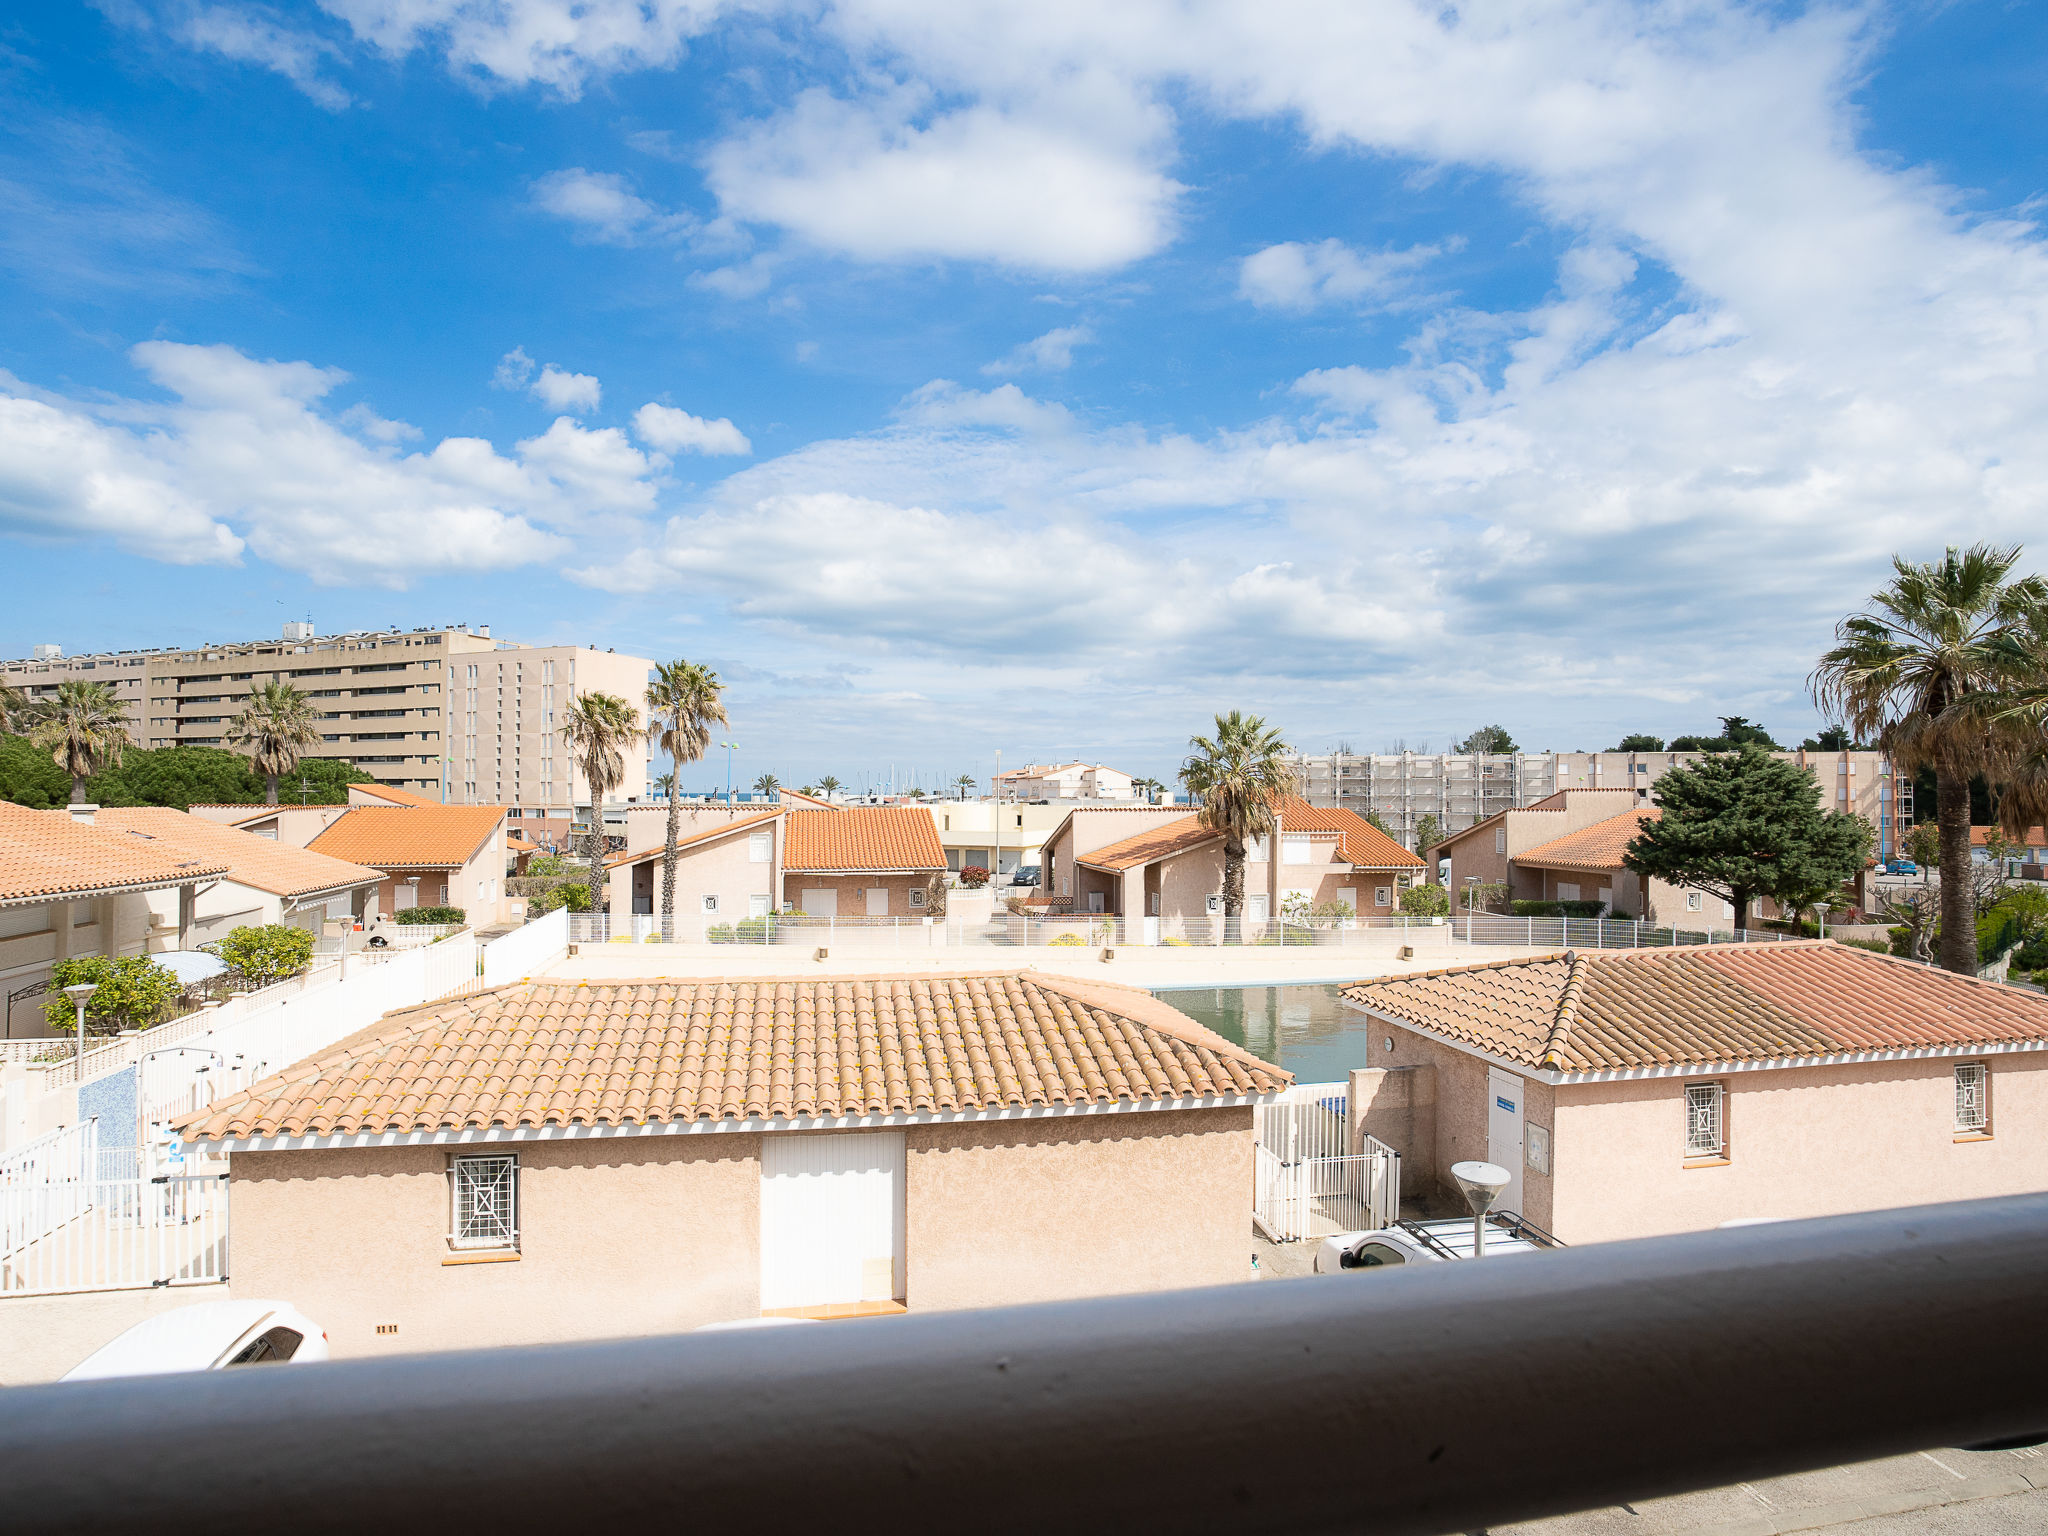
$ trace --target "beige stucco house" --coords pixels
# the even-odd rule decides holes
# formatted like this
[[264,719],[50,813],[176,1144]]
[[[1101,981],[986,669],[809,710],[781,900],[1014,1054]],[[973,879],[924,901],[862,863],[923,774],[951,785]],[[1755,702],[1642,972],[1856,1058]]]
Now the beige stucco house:
[[2048,999],[2032,990],[1979,981],[1826,941],[1573,953],[1468,966],[1354,985],[1342,995],[1372,1019],[1365,1066],[1352,1076],[1354,1125],[1402,1153],[1404,1192],[1436,1192],[1463,1209],[1446,1187],[1449,1166],[1463,1159],[1493,1160],[1516,1176],[1502,1203],[1571,1244],[1701,1229],[1744,1218],[1793,1218],[2048,1190]]
[[1246,1278],[1254,1103],[1283,1089],[1289,1077],[1142,991],[1014,970],[904,977],[532,981],[397,1014],[342,1047],[215,1104],[183,1124],[185,1140],[229,1154],[237,1292],[285,1295],[323,1322],[337,1357],[656,1333],[770,1315],[832,1317],[967,1307],[1228,1282]]
[[374,895],[371,911],[388,917],[412,907],[454,906],[463,910],[468,923],[481,927],[506,916],[505,877],[507,862],[505,811],[501,806],[424,804],[415,806],[355,805],[307,844],[311,850],[377,870],[384,876]]
[[[744,811],[704,807],[679,810],[675,912],[685,936],[693,936],[697,924],[729,924],[736,919],[759,918],[776,909],[783,833],[781,808]],[[606,861],[610,913],[650,915],[659,912],[665,846],[666,809],[658,821],[653,816],[637,819],[636,831],[661,829],[661,840],[614,854]]]
[[[227,873],[226,860],[183,851],[96,825],[98,806],[80,803],[62,811],[43,811],[0,801],[0,1003],[6,1036],[46,1036],[42,998],[55,964],[70,957],[140,955],[154,948],[186,947],[199,890]],[[169,912],[152,911],[151,897],[168,892]]]
[[[1160,920],[1160,936],[1200,937],[1209,934],[1223,911],[1224,844],[1195,814],[1134,810],[1121,813],[1075,811],[1046,843],[1046,891],[1055,906],[1074,912]],[[1275,832],[1247,845],[1244,920],[1259,924],[1282,915],[1293,901],[1347,906],[1360,916],[1389,916],[1398,910],[1398,891],[1422,875],[1424,862],[1354,812],[1318,808],[1291,796],[1278,805]],[[1113,830],[1123,835],[1099,843],[1093,839]]]

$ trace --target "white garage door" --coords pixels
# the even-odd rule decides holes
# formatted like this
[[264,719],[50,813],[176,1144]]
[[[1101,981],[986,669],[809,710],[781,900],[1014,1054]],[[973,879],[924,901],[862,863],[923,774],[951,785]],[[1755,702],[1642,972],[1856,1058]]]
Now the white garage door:
[[806,915],[813,916],[836,917],[838,892],[836,888],[805,888],[801,894],[801,905]]
[[898,1132],[848,1134],[783,1134],[764,1137],[762,1157],[761,1244],[761,1305],[764,1310],[899,1299],[904,1295],[903,1230],[904,1137]]
[[885,917],[889,915],[889,888],[867,888],[866,893],[866,915],[870,917]]

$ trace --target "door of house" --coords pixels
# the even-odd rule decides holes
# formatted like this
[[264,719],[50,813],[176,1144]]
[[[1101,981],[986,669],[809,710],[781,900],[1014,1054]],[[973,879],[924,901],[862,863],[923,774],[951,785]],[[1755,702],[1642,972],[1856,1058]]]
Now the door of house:
[[393,881],[393,912],[414,909],[417,898],[417,886],[405,880]]
[[905,1295],[904,1236],[905,1143],[901,1131],[849,1134],[782,1134],[763,1137],[761,1207],[761,1307],[763,1312],[899,1300]]
[[1104,912],[1105,893],[1098,891],[1090,891],[1087,895],[1087,911],[1092,914],[1098,914]]
[[801,894],[801,906],[806,915],[814,917],[836,917],[838,897],[837,888],[805,888]]
[[889,889],[885,887],[866,888],[865,896],[866,902],[865,910],[868,917],[885,917],[890,914]]
[[1495,1209],[1522,1212],[1525,1107],[1523,1101],[1526,1084],[1517,1075],[1489,1067],[1488,1159],[1510,1173],[1512,1179],[1497,1200]]

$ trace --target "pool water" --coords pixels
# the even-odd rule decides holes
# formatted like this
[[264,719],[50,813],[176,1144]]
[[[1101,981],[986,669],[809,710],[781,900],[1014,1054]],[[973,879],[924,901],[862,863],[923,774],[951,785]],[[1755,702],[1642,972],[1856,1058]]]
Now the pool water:
[[1293,1073],[1298,1082],[1342,1082],[1352,1069],[1365,1065],[1371,1019],[1344,1004],[1335,985],[1292,985],[1287,986],[1161,989],[1155,995],[1226,1038]]

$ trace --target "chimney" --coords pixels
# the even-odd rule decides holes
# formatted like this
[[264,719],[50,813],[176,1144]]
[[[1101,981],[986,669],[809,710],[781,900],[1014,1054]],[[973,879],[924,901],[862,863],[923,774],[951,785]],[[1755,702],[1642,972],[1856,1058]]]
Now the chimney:
[[477,633],[480,638],[490,638],[491,634],[490,624],[483,624],[478,627]]
[[93,803],[72,803],[66,807],[75,824],[90,826],[94,824],[97,805]]

